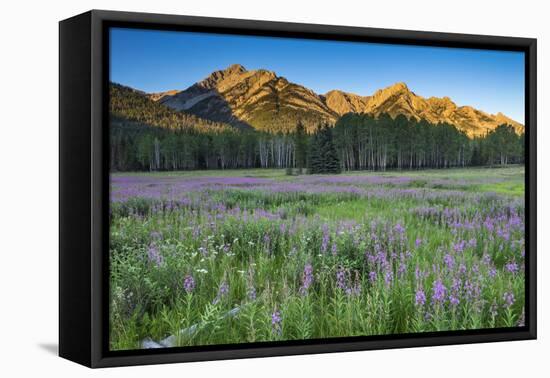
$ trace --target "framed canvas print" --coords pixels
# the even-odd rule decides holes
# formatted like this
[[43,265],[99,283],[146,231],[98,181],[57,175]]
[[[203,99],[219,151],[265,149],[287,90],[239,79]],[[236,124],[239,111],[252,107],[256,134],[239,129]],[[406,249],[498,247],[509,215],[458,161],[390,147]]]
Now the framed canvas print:
[[98,367],[528,339],[536,338],[536,40],[532,39],[101,11],[92,11],[60,22],[60,356],[94,368]]

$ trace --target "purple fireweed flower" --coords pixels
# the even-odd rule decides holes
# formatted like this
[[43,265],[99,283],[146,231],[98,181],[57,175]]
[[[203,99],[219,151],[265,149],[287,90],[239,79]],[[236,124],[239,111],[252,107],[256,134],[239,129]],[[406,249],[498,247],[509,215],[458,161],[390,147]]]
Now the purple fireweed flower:
[[415,276],[416,280],[419,280],[424,277],[424,272],[418,267],[420,266],[416,266],[415,271]]
[[403,234],[405,232],[405,228],[399,223],[397,223],[394,228],[395,231],[399,234]]
[[462,253],[464,250],[466,243],[464,240],[462,240],[457,243],[453,244],[453,250],[457,253]]
[[281,320],[281,316],[279,311],[276,311],[272,313],[271,321],[272,325],[276,325],[280,324]]
[[377,277],[377,275],[376,271],[370,271],[369,274],[369,280],[371,283],[376,281]]
[[157,247],[154,243],[151,243],[148,249],[148,259],[150,263],[152,263],[158,267],[162,264],[164,260]]
[[465,295],[467,299],[472,299],[474,295],[474,286],[470,280],[468,278],[464,283],[464,287]]
[[358,271],[355,271],[355,275],[354,279],[353,286],[349,287],[347,287],[345,291],[348,296],[359,296],[361,293],[361,285],[359,273]]
[[459,298],[453,294],[452,293],[449,297],[449,301],[452,306],[457,306],[460,302]]
[[355,284],[351,287],[347,287],[345,290],[346,295],[351,296],[359,296],[361,292],[361,286]]
[[426,298],[424,290],[421,288],[416,291],[415,300],[415,302],[417,306],[422,306],[425,304],[426,300]]
[[282,318],[280,313],[277,309],[276,311],[272,313],[271,317],[272,331],[277,334],[280,335],[282,331],[281,322],[282,322]]
[[299,291],[302,296],[306,296],[310,287],[312,284],[314,279],[313,274],[313,269],[312,265],[308,263],[308,264],[305,265],[303,274],[302,279],[302,285],[299,290]]
[[340,267],[336,273],[336,284],[339,289],[345,290],[346,286],[346,276],[345,278],[346,273],[344,269]]
[[257,295],[256,290],[252,285],[248,290],[248,296],[249,300],[253,301],[256,300]]
[[451,290],[453,293],[457,293],[461,291],[460,290],[462,285],[462,280],[459,278],[454,278],[451,286]]
[[376,255],[372,254],[368,251],[365,252],[365,257],[367,261],[367,265],[374,265],[376,262]]
[[496,268],[494,267],[490,267],[492,268],[489,268],[488,274],[490,278],[494,278],[496,276],[497,272]]
[[331,249],[332,255],[335,256],[337,255],[337,246],[335,242],[333,242]]
[[466,280],[463,287],[464,287],[465,298],[469,300],[479,298],[479,297],[481,293],[481,289],[479,283],[475,282],[472,283],[470,280]]
[[322,234],[323,232],[322,238],[321,249],[321,253],[325,253],[326,252],[328,248],[329,238],[330,238],[328,225],[324,224],[323,223],[322,230]]
[[403,277],[406,271],[407,267],[405,263],[403,262],[401,263],[400,264],[398,270],[398,277],[401,278]]
[[438,279],[434,284],[433,288],[433,292],[432,299],[434,302],[439,303],[443,302],[445,298],[447,290],[441,280]]
[[192,293],[195,287],[195,283],[194,279],[191,275],[187,275],[184,279],[184,285],[183,283],[184,289],[188,294]]
[[494,224],[492,219],[488,217],[487,217],[484,222],[484,225],[487,230],[487,231],[492,232],[494,229]]
[[514,274],[518,272],[519,271],[519,267],[517,263],[512,261],[506,264],[505,267],[507,271]]
[[506,308],[510,308],[515,302],[515,298],[513,293],[505,292],[503,296],[504,303],[504,307]]
[[219,289],[219,294],[222,296],[224,296],[228,294],[229,290],[229,284],[228,286],[227,282],[223,282]]
[[509,234],[508,230],[498,229],[497,232],[497,236],[507,241],[510,239],[510,232]]
[[417,238],[415,242],[416,249],[417,248],[422,244],[422,239],[418,238]]
[[219,303],[220,301],[228,295],[229,291],[229,287],[228,283],[224,281],[220,286],[218,291],[217,295],[212,303],[215,304]]
[[389,270],[387,270],[384,278],[386,286],[390,286],[392,284],[393,280],[393,271]]
[[450,254],[446,254],[444,257],[444,261],[448,269],[451,270],[454,268],[455,261],[453,256]]
[[388,264],[387,257],[386,253],[383,251],[379,251],[376,257],[376,259],[377,263],[381,266],[385,266]]

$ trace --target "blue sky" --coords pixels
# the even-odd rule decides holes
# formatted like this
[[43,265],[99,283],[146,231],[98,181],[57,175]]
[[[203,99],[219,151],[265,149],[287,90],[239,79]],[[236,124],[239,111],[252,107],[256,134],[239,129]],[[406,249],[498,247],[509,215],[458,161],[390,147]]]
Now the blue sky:
[[405,82],[412,91],[424,97],[434,96],[439,97],[448,96],[458,105],[469,105],[490,113],[501,112],[524,124],[524,54],[519,52],[509,52],[482,50],[413,46],[263,37],[219,35],[214,34],[130,29],[111,29],[110,80],[148,92],[155,92],[173,89],[184,89],[214,72],[237,62],[249,70],[261,68],[270,70],[292,82],[303,85],[322,95],[333,88],[362,95],[370,95],[376,90],[398,82]]

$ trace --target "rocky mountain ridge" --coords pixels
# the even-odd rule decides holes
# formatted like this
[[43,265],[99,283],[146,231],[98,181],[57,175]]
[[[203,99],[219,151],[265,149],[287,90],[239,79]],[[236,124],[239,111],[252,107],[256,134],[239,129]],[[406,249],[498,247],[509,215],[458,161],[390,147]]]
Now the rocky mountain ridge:
[[435,97],[425,98],[416,94],[404,83],[400,82],[379,90],[370,96],[363,96],[334,89],[324,94],[319,94],[299,84],[293,83],[271,71],[263,69],[249,70],[238,64],[234,64],[223,70],[215,71],[207,77],[184,90],[150,94],[148,98],[175,110],[181,110],[215,122],[222,122],[241,127],[251,127],[260,131],[275,132],[292,132],[299,121],[311,132],[322,122],[333,124],[342,115],[350,112],[367,114],[377,117],[383,114],[388,114],[392,117],[403,115],[410,119],[423,120],[433,124],[447,122],[471,137],[484,135],[501,124],[509,124],[519,133],[524,133],[524,125],[500,113],[492,114],[467,106],[458,106],[448,97],[439,98]]

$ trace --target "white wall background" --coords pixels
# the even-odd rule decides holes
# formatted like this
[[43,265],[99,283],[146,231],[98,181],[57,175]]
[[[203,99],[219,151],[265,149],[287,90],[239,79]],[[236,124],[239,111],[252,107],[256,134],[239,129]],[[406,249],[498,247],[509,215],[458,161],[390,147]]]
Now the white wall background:
[[[546,168],[550,163],[547,147],[550,137],[544,90],[549,88],[547,69],[550,46],[550,29],[543,1],[498,1],[462,0],[450,2],[417,0],[367,1],[338,0],[329,2],[288,0],[255,1],[237,0],[164,1],[122,0],[41,1],[7,0],[1,4],[0,63],[0,166],[2,170],[0,217],[0,376],[7,377],[47,375],[74,377],[85,376],[130,377],[229,377],[275,377],[300,375],[330,377],[352,374],[357,376],[436,377],[454,377],[475,376],[498,377],[541,376],[549,374],[550,329],[545,318],[549,312],[548,290],[550,270],[550,260],[546,255],[550,242],[548,230],[550,223],[544,215],[550,208],[550,201],[544,195],[550,188]],[[434,31],[535,37],[539,39],[538,71],[539,197],[539,296],[539,340],[531,341],[302,356],[109,369],[92,371],[56,357],[57,340],[58,156],[58,21],[93,8],[118,10],[363,26]]]

